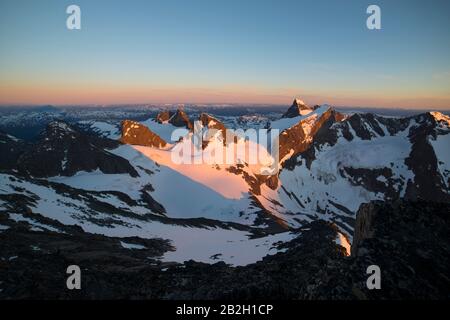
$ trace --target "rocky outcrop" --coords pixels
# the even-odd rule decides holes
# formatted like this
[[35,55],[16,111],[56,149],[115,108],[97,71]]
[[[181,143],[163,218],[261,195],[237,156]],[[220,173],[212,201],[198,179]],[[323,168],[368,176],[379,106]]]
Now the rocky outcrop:
[[170,118],[169,123],[177,127],[185,127],[190,130],[194,129],[193,128],[193,125],[188,116],[183,110],[179,109],[178,109],[174,115]]
[[173,114],[169,111],[164,111],[159,113],[158,113],[155,119],[157,122],[163,124],[163,123],[167,123]]
[[147,127],[137,122],[129,120],[122,121],[122,136],[120,140],[121,142],[126,144],[146,146],[150,147],[163,148],[168,144],[163,139],[153,132]]
[[[412,128],[409,133],[409,138],[412,144],[412,148],[408,158],[404,162],[414,174],[414,181],[410,181],[407,188],[405,196],[407,199],[416,200],[421,199],[435,201],[445,201],[450,202],[450,194],[445,182],[438,169],[438,160],[435,152],[429,141],[430,137],[436,137],[438,133],[436,119],[429,113],[414,117],[414,119],[418,126]],[[449,131],[444,131],[443,134],[450,134]]]
[[203,140],[203,146],[202,144],[203,150],[209,144],[210,140],[214,138],[218,134],[220,133],[223,144],[226,145],[227,141],[227,129],[223,123],[219,120],[210,115],[205,113],[201,113],[198,120],[200,121],[203,129],[206,129],[206,133],[203,137],[202,142]]
[[201,113],[199,117],[199,120],[204,128],[213,129],[214,129],[222,131],[224,137],[225,137],[226,129],[225,125],[219,120],[216,118],[206,113]]
[[283,114],[282,118],[293,118],[298,116],[305,115],[311,112],[317,108],[312,108],[306,105],[302,100],[298,99],[294,99],[293,103],[289,109]]
[[[395,299],[438,299],[447,298],[450,294],[450,280],[448,266],[450,262],[450,204],[419,201],[419,202],[399,201],[389,203],[378,201],[362,205],[358,211],[352,248],[352,255],[353,259],[351,267],[352,272],[363,269],[372,264],[378,265],[381,269],[382,283],[382,290],[371,290],[365,297],[376,299],[380,298]],[[357,274],[353,278],[358,279]]]
[[326,124],[327,127],[331,126],[334,122],[337,122],[337,114],[331,107],[315,118],[312,113],[310,117],[301,120],[293,126],[281,132],[279,138],[279,158],[282,165],[284,161],[294,158],[303,152],[307,150],[309,146],[313,143],[316,135],[322,128]]
[[[0,247],[0,257],[7,258],[17,253],[17,248],[21,248],[18,257],[14,259],[2,259],[0,278],[2,285],[1,298],[120,299],[132,297],[136,299],[324,299],[342,300],[355,299],[447,299],[450,294],[450,274],[448,267],[450,260],[450,227],[449,204],[398,201],[393,203],[376,202],[364,205],[359,209],[352,250],[352,256],[348,257],[344,248],[337,244],[338,229],[335,225],[322,221],[314,221],[295,231],[298,235],[293,241],[276,245],[284,251],[271,256],[266,256],[262,261],[242,267],[231,267],[221,262],[212,265],[190,261],[183,264],[158,262],[152,258],[171,248],[163,241],[132,238],[120,240],[144,246],[144,250],[125,250],[120,245],[119,239],[85,234],[78,227],[54,226],[64,229],[65,233],[27,231],[22,224],[15,223],[0,214],[0,223],[10,226],[8,230],[0,233],[0,241],[9,245]],[[66,267],[71,263],[83,266],[83,291],[61,289],[56,283],[64,283]],[[378,265],[381,270],[381,290],[369,290],[365,284],[369,275],[365,272],[370,265]]]
[[1,153],[0,162],[0,169],[4,170],[8,170],[15,169],[17,165],[17,160],[19,159],[20,155],[24,153],[29,146],[27,143],[12,136],[4,132],[0,131],[0,155]]
[[180,127],[184,127],[190,130],[193,130],[193,124],[189,118],[185,111],[184,112],[181,108],[176,111],[177,112],[169,111],[163,111],[157,114],[155,118],[156,121],[161,124],[168,123],[172,124],[173,126]]
[[112,174],[125,173],[135,177],[139,175],[126,159],[115,155],[107,151],[108,148],[118,147],[119,143],[116,141],[89,135],[79,132],[77,129],[62,121],[56,121],[49,124],[41,134],[40,139],[23,153],[19,158],[17,162],[17,168],[22,172],[37,177],[66,176],[70,176],[80,171],[92,171],[99,170],[106,174]]
[[391,168],[386,167],[378,168],[363,168],[343,167],[341,170],[341,176],[346,177],[352,185],[363,187],[370,192],[384,194],[386,200],[395,200],[399,198],[403,190],[401,186],[402,184],[402,180],[395,177]]

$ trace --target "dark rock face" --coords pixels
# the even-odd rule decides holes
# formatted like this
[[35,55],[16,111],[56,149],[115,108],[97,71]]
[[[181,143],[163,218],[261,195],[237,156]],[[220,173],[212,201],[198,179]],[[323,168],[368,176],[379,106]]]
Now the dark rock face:
[[[49,231],[41,232],[30,230],[26,222],[12,223],[6,219],[7,215],[3,212],[0,216],[0,222],[9,226],[7,230],[0,232],[0,240],[2,244],[0,248],[0,280],[1,286],[0,299],[27,299],[33,297],[37,299],[67,299],[112,298],[119,296],[107,286],[108,280],[107,275],[120,274],[125,277],[130,272],[136,276],[143,266],[160,271],[161,267],[156,259],[172,247],[167,241],[161,239],[119,238],[111,238],[100,235],[85,233],[79,226],[67,226],[41,218],[42,223],[52,224],[54,228],[65,232],[63,233]],[[71,291],[66,289],[66,271],[68,266],[73,264],[80,265],[83,274],[82,285],[89,287],[89,293],[76,290]],[[142,246],[143,250],[132,250],[124,248],[120,242]],[[116,286],[120,296],[126,292]],[[94,267],[92,274],[87,270]]]
[[[361,114],[363,113],[356,113],[346,118],[342,115],[340,116],[341,126],[334,128],[335,132],[340,131],[347,140],[350,141],[357,137],[363,140],[370,140],[378,136],[386,136],[386,134],[395,135],[400,132],[406,130],[412,118],[387,118],[369,113]],[[382,129],[381,125],[385,126],[387,133]]]
[[[408,186],[405,197],[412,200],[423,199],[434,201],[450,201],[450,195],[442,178],[438,171],[438,161],[433,148],[428,141],[429,137],[435,137],[437,133],[435,129],[437,124],[435,119],[429,113],[415,117],[415,121],[420,125],[411,129],[409,133],[409,138],[412,144],[412,149],[409,157],[405,160],[405,164],[414,172],[414,179]],[[449,135],[449,132],[444,133]]]
[[226,132],[226,128],[224,124],[221,121],[214,117],[210,115],[205,113],[201,113],[199,117],[199,121],[202,123],[203,127],[205,127],[209,129],[214,129],[222,131],[223,136],[225,137]]
[[387,167],[381,168],[372,168],[374,169],[360,168],[344,167],[342,170],[341,175],[347,177],[351,184],[361,186],[370,191],[376,193],[381,193],[385,195],[386,200],[394,200],[399,198],[402,191],[401,183],[402,181],[393,177],[392,169]]
[[[290,139],[289,148],[296,150],[282,165],[286,170],[293,170],[298,162],[302,159],[306,160],[307,167],[310,168],[312,161],[315,160],[315,150],[326,143],[332,146],[336,144],[338,137],[338,131],[332,126],[335,124],[345,120],[344,115],[332,109],[330,109],[323,114],[321,118],[311,132],[312,139],[309,141],[298,141],[295,145],[295,139]],[[284,149],[283,154],[287,154],[288,148],[283,146]],[[285,135],[284,139],[289,138],[289,135]],[[284,141],[282,145],[285,145]],[[281,135],[280,140],[281,142]]]
[[16,168],[17,161],[21,154],[28,148],[28,144],[23,141],[16,138],[1,131],[0,132],[0,155],[1,153],[0,162],[0,169],[7,170]]
[[38,142],[26,150],[18,159],[17,166],[20,171],[37,177],[47,177],[60,175],[65,176],[70,176],[79,171],[94,171],[98,169],[104,173],[108,174],[119,173],[126,173],[134,177],[138,176],[136,170],[131,166],[127,160],[113,154],[104,149],[118,147],[118,142],[111,140],[87,135],[80,132],[66,123],[61,121],[50,123],[42,134]]
[[137,122],[129,120],[122,121],[122,133],[121,142],[128,144],[146,146],[160,148],[164,148],[167,144],[164,140],[145,126]]
[[287,158],[285,163],[281,163],[283,167],[292,167],[293,163],[289,162],[289,159],[294,159],[309,148],[315,140],[318,133],[321,133],[318,138],[323,137],[323,131],[337,121],[336,114],[334,110],[330,108],[320,116],[311,129],[308,135],[305,132],[302,125],[302,121],[286,130],[280,133],[279,140],[279,157],[280,161],[291,153],[291,155]]
[[285,118],[293,118],[306,113],[304,112],[310,112],[314,110],[314,109],[308,106],[302,101],[298,99],[294,99],[293,103],[289,109],[284,113],[282,117]]
[[[120,247],[118,239],[86,234],[76,227],[54,225],[59,228],[65,228],[66,234],[51,232],[30,232],[20,223],[15,224],[0,214],[0,220],[3,225],[9,225],[10,229],[0,233],[0,243],[9,244],[0,248],[0,256],[4,258],[16,254],[16,259],[2,259],[0,264],[1,298],[116,299],[132,298],[139,299],[381,299],[448,299],[450,292],[450,227],[449,204],[399,201],[392,203],[376,202],[360,206],[351,257],[347,257],[344,248],[336,244],[337,226],[321,221],[315,221],[297,230],[297,237],[289,242],[277,246],[286,250],[244,267],[231,267],[221,262],[212,265],[190,261],[183,264],[162,263],[148,257],[158,256],[170,248],[167,243],[137,238],[121,239],[126,242],[144,245],[146,250],[126,250]],[[70,263],[82,266],[83,288],[80,292],[65,290],[65,270]],[[369,290],[366,285],[366,267],[376,264],[381,268],[381,290]],[[32,244],[41,250],[31,249]]]
[[175,112],[169,111],[165,111],[158,113],[155,119],[158,123],[169,123],[177,127],[184,127],[190,130],[191,130],[193,129],[193,125],[186,112],[181,109],[179,109]]
[[159,123],[163,123],[168,122],[172,115],[173,114],[169,111],[164,111],[159,113],[158,113],[155,120]]
[[183,110],[178,109],[174,115],[169,119],[169,123],[177,127],[185,127],[190,130],[194,129],[193,128],[193,125],[188,116]]
[[200,121],[203,127],[207,129],[206,134],[203,138],[203,150],[207,146],[210,140],[213,136],[219,132],[221,133],[221,137],[223,140],[224,145],[226,144],[227,140],[227,129],[223,123],[217,119],[205,113],[201,113],[199,117],[199,121]]
[[448,299],[450,292],[450,279],[448,266],[450,262],[450,205],[442,203],[397,201],[392,203],[386,203],[378,201],[362,205],[359,209],[355,227],[355,235],[352,247],[352,254],[354,261],[352,266],[353,270],[358,270],[369,264],[376,264],[381,268],[382,290],[371,290],[367,298],[408,299]]

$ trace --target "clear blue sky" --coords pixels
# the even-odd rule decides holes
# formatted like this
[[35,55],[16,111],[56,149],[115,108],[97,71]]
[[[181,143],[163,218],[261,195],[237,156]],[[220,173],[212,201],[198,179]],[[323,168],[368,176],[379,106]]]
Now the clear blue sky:
[[[450,108],[450,1],[393,0],[389,1],[339,0],[294,1],[280,0],[203,0],[165,1],[71,0],[0,0],[0,103],[51,103],[60,104],[83,103],[188,102],[246,102],[289,103],[292,97],[297,95],[312,103],[327,102],[342,105],[420,107]],[[82,31],[66,30],[66,7],[71,4],[80,5],[82,14]],[[380,5],[382,12],[382,31],[371,31],[366,28],[366,8],[371,4]]]

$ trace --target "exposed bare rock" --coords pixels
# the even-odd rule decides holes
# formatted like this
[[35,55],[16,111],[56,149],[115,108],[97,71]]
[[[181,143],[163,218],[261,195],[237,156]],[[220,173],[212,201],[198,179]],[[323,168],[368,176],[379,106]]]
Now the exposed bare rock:
[[326,123],[328,128],[333,123],[337,121],[336,112],[330,108],[318,117],[311,126],[308,123],[308,131],[305,132],[305,123],[310,122],[309,118],[300,120],[297,124],[281,132],[279,138],[279,156],[282,166],[284,161],[297,156],[301,153],[307,150],[314,140],[316,135]]
[[177,112],[169,111],[163,111],[157,114],[157,115],[155,119],[158,123],[164,124],[162,123],[169,123],[177,127],[184,127],[190,130],[194,129],[193,128],[193,124],[189,118],[185,111],[184,112],[181,108],[176,111]]
[[[434,201],[450,201],[450,194],[443,179],[438,170],[438,161],[434,150],[428,140],[430,136],[436,136],[436,120],[429,112],[420,116],[416,117],[416,121],[420,123],[420,125],[410,130],[409,138],[412,144],[412,149],[410,155],[405,161],[406,165],[414,172],[414,181],[409,182],[405,197],[412,200],[422,199]],[[449,132],[444,133],[449,134]]]
[[[352,248],[352,262],[351,269],[354,275],[355,284],[364,292],[364,278],[361,273],[370,265],[376,265],[380,267],[381,273],[381,290],[366,290],[365,298],[374,299],[446,299],[450,293],[450,278],[448,266],[450,262],[450,204],[419,201],[420,202],[398,201],[390,203],[378,201],[367,204],[363,204],[358,211]],[[360,284],[356,281],[361,278]]]
[[194,129],[193,128],[193,125],[188,116],[183,110],[179,109],[178,109],[174,115],[169,119],[169,123],[177,127],[185,127],[190,130]]
[[13,136],[7,134],[7,133],[0,131],[0,155],[1,153],[0,162],[0,169],[12,169],[16,168],[17,162],[20,156],[29,146],[28,144],[23,141],[18,139]]
[[313,111],[314,109],[306,105],[302,100],[298,99],[294,99],[293,103],[289,109],[284,113],[282,117],[285,118],[293,118],[301,115],[305,115]]
[[146,146],[160,148],[164,148],[167,144],[164,140],[145,126],[137,122],[129,120],[122,121],[122,136],[120,140],[124,143],[127,144]]
[[210,115],[205,113],[201,113],[199,117],[199,121],[200,121],[203,127],[207,129],[206,134],[207,135],[203,137],[203,149],[204,147],[205,149],[209,142],[214,136],[220,132],[221,136],[221,139],[223,139],[223,144],[226,145],[227,141],[227,129],[223,123],[219,120]]
[[106,174],[119,173],[126,173],[134,177],[138,176],[138,174],[128,161],[107,151],[108,148],[113,148],[119,146],[119,142],[103,138],[87,135],[80,132],[75,128],[62,121],[56,121],[49,124],[46,129],[41,135],[39,141],[26,150],[18,159],[17,166],[20,171],[37,177],[64,176],[70,176],[80,171],[92,171],[99,170]]
[[159,123],[164,123],[168,122],[172,115],[170,111],[165,111],[158,113],[155,120]]
[[[450,276],[448,268],[450,261],[450,226],[449,205],[426,202],[397,201],[393,203],[375,202],[361,206],[358,214],[351,256],[346,256],[346,250],[336,242],[339,230],[336,225],[322,221],[313,221],[294,231],[297,235],[292,241],[276,244],[281,251],[253,264],[241,267],[232,267],[222,262],[211,264],[188,261],[183,264],[175,263],[163,263],[155,259],[171,248],[169,242],[158,239],[144,239],[136,237],[117,238],[85,233],[80,227],[64,225],[53,220],[28,213],[23,214],[63,232],[47,231],[31,231],[27,222],[16,222],[8,218],[7,214],[0,214],[0,221],[4,228],[0,235],[0,259],[0,282],[2,286],[0,298],[9,299],[51,298],[56,299],[123,299],[131,297],[138,299],[328,299],[336,300],[383,299],[447,299],[450,293]],[[65,283],[67,266],[73,264],[82,266],[84,290],[66,290],[61,284]],[[369,265],[378,265],[381,271],[381,290],[369,290],[366,285],[368,275],[366,271]],[[127,250],[123,243],[137,245],[139,250]]]

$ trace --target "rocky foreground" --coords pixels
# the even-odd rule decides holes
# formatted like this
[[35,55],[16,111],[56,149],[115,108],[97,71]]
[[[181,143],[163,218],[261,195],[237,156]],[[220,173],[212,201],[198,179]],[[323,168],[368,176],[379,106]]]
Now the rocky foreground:
[[[347,256],[344,248],[336,244],[337,230],[335,225],[321,221],[315,221],[297,230],[298,236],[292,241],[279,245],[285,250],[256,263],[242,267],[231,267],[222,262],[211,265],[192,261],[181,264],[159,262],[158,257],[171,247],[167,241],[155,239],[146,242],[147,250],[132,250],[121,247],[119,239],[86,233],[80,228],[61,225],[54,226],[65,232],[39,231],[30,230],[23,222],[15,222],[4,215],[0,216],[1,224],[8,227],[0,232],[0,299],[223,299],[432,299],[448,299],[450,295],[450,227],[449,204],[399,201],[389,203],[377,202],[362,205],[358,211],[351,257]],[[66,267],[73,264],[80,265],[82,272],[82,289],[69,291],[66,287]],[[381,268],[381,290],[370,290],[366,288],[367,266],[376,264]],[[131,237],[127,242],[134,242]]]

